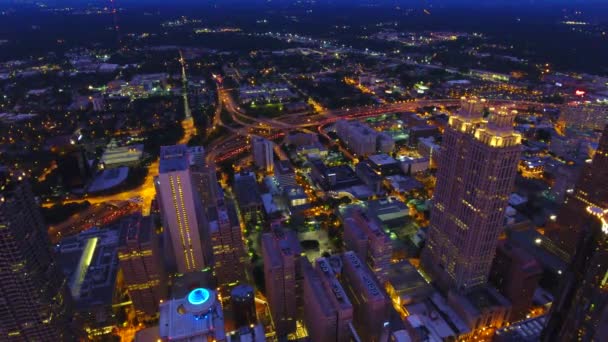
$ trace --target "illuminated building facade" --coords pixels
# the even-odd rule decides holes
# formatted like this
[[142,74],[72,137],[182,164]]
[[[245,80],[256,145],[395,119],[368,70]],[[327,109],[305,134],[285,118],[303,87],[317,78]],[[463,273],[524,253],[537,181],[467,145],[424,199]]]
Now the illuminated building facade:
[[449,127],[445,130],[437,174],[437,184],[434,194],[433,207],[427,244],[422,254],[421,261],[423,268],[436,282],[442,290],[454,289],[465,290],[486,283],[492,262],[499,235],[503,227],[504,212],[515,180],[517,164],[521,151],[521,137],[513,131],[514,112],[510,113],[502,109],[491,114],[487,123],[482,117],[483,102],[464,99],[460,114],[450,117]]
[[190,168],[193,184],[204,205],[216,203],[220,199],[223,197],[221,190],[218,183],[215,165],[209,165],[191,164]]
[[216,299],[217,294],[215,291],[204,288],[195,288],[184,298],[174,299],[161,303],[160,308],[159,335],[163,341],[181,342],[194,341],[224,341],[226,338],[224,327],[224,318],[221,303]]
[[576,252],[572,258],[569,268],[565,273],[559,293],[552,305],[548,322],[546,328],[543,332],[542,341],[603,341],[608,335],[608,216],[606,210],[589,206],[587,215],[579,218],[581,227],[581,234],[576,248]]
[[72,340],[70,322],[72,317],[71,308],[71,301],[66,282],[51,253],[46,228],[29,184],[23,180],[24,175],[2,170],[0,174],[0,254],[0,341],[55,341]]
[[118,249],[119,267],[121,268],[125,284],[139,320],[143,321],[156,318],[158,314],[158,306],[161,300],[166,299],[167,289],[167,281],[164,266],[157,235],[154,230],[150,216],[144,217],[140,215],[135,215],[122,220],[124,233],[121,238]]
[[271,233],[265,233],[262,237],[262,243],[266,293],[277,336],[281,337],[293,332],[296,330],[297,302],[297,298],[301,284],[301,259],[300,261],[301,247],[294,232],[276,229]]
[[552,230],[547,233],[567,254],[573,255],[581,230],[581,218],[586,216],[586,207],[591,206],[608,209],[608,126],[605,126],[603,134],[599,142],[597,150],[591,163],[585,165],[575,189],[567,189],[564,203],[561,207]]
[[191,172],[189,168],[190,164],[188,149],[185,145],[161,146],[159,173],[156,186],[164,225],[165,235],[171,242],[170,246],[178,273],[186,273],[201,270],[207,266],[205,257],[209,253],[204,253],[201,236],[201,232],[205,231],[205,216],[201,200],[193,185]]
[[233,201],[229,199],[219,200],[216,205],[209,208],[207,216],[209,220],[209,244],[212,250],[213,268],[219,286],[225,290],[230,286],[234,286],[245,277],[244,263],[246,259],[244,247],[244,242],[241,230],[239,218]]

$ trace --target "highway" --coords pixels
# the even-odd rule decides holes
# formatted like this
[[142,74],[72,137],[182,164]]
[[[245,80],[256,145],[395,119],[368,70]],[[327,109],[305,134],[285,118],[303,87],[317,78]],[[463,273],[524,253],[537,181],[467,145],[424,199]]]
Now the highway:
[[[217,83],[218,102],[213,121],[214,129],[220,126],[226,127],[229,133],[206,146],[208,163],[219,163],[235,157],[250,149],[250,137],[259,136],[272,140],[282,137],[288,132],[295,129],[308,132],[318,132],[320,127],[333,123],[340,119],[350,120],[368,118],[396,112],[413,111],[420,107],[429,106],[459,106],[460,100],[456,99],[440,99],[420,100],[371,106],[355,107],[346,109],[324,110],[316,114],[291,113],[275,118],[260,118],[247,115],[234,100],[229,91]],[[67,203],[88,201],[94,204],[137,199],[141,201],[144,215],[148,215],[150,203],[155,196],[154,177],[158,176],[158,158],[148,166],[148,173],[142,185],[134,189],[113,195],[88,197],[77,199],[66,199],[58,203]],[[184,117],[182,124],[184,135],[177,144],[185,144],[197,133],[188,103],[186,64],[180,50],[180,62],[182,66],[184,109]],[[525,109],[529,107],[551,107],[552,105],[524,101],[492,100],[488,102],[493,106],[501,106],[505,105],[516,108]],[[232,123],[222,122],[221,114],[225,109],[231,117]],[[50,200],[42,205],[49,207],[59,202]]]
[[[431,106],[444,107],[460,105],[460,99],[432,99],[408,101],[396,103],[331,110],[325,110],[315,115],[295,114],[289,114],[273,119],[252,117],[247,115],[235,102],[229,92],[224,90],[220,98],[224,107],[229,113],[234,121],[240,123],[238,134],[247,136],[258,135],[272,140],[284,136],[285,132],[296,129],[304,131],[318,131],[320,127],[337,121],[341,119],[349,120],[369,118],[396,112],[414,111],[420,107]],[[209,156],[209,161],[221,162],[234,157],[250,149],[249,139],[238,139],[234,136],[224,138],[221,142],[212,146],[208,151],[213,151]],[[488,104],[495,107],[504,106],[521,110],[531,107],[550,107],[554,105],[525,101],[499,100],[489,100]]]

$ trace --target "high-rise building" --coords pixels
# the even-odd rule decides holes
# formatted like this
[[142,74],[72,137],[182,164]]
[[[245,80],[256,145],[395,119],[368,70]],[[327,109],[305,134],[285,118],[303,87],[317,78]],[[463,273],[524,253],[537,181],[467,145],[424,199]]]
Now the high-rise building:
[[301,284],[301,262],[300,260],[301,248],[294,231],[284,231],[279,228],[272,231],[274,232],[262,234],[262,243],[266,293],[277,336],[284,336],[295,331],[296,327],[297,305],[297,298]]
[[309,261],[305,258],[302,265],[304,280],[303,284],[304,298],[306,298],[304,305],[304,320],[310,336],[313,341],[350,341],[352,336],[351,332],[353,316],[353,307],[337,277],[327,259],[323,258],[319,258],[316,262],[316,268],[313,268]]
[[256,179],[254,174],[250,172],[242,172],[235,175],[233,187],[237,205],[238,203],[240,213],[246,222],[256,222],[261,219],[260,216],[263,212],[263,204]]
[[519,321],[525,319],[531,308],[533,296],[538,286],[542,273],[541,265],[537,262],[535,258],[520,248],[511,244],[505,240],[499,242],[489,278],[490,282],[497,288],[497,290],[511,302],[511,313],[508,321]]
[[514,182],[521,149],[521,136],[514,132],[512,122],[515,116],[504,109],[492,112],[487,123],[483,118],[482,113],[483,102],[473,100],[463,100],[463,105],[459,114],[450,117],[448,126],[445,130],[438,164],[437,181],[433,202],[433,207],[427,243],[421,258],[423,268],[444,291],[452,288],[464,290],[486,283],[491,266],[499,236],[503,228],[504,213]]
[[45,225],[29,185],[24,179],[24,174],[1,170],[0,177],[0,340],[9,341],[73,341],[71,325],[71,299],[67,284],[52,255]]
[[224,196],[223,195],[217,179],[217,173],[215,165],[203,165],[195,164],[190,166],[192,181],[197,192],[204,206],[213,205]]
[[121,268],[125,284],[139,320],[144,321],[158,317],[158,306],[161,300],[166,299],[167,291],[167,282],[163,260],[157,235],[152,224],[152,220],[150,216],[143,217],[138,214],[121,220],[123,232],[118,249],[119,267]]
[[389,317],[390,302],[387,296],[382,289],[371,271],[357,256],[354,252],[350,251],[343,254],[342,259],[343,264],[342,283],[349,297],[354,309],[354,325],[362,341],[379,341]]
[[252,152],[253,158],[255,165],[265,172],[268,173],[272,173],[274,164],[273,151],[273,143],[265,138],[259,137],[253,137],[251,142],[252,146]]
[[200,198],[193,183],[190,168],[190,157],[188,153],[188,149],[185,145],[161,146],[159,173],[156,186],[164,225],[165,235],[170,242],[170,249],[178,272],[183,274],[203,269],[206,265],[207,248],[203,248],[203,240],[206,229],[206,219]]
[[564,273],[560,291],[552,305],[548,322],[543,334],[542,341],[600,341],[605,340],[608,333],[608,210],[596,207],[589,206],[587,215],[579,217],[581,227],[578,242],[568,270]]
[[197,166],[202,166],[206,165],[205,160],[205,151],[204,147],[200,146],[192,146],[188,148],[188,152],[190,164],[192,166],[196,165]]
[[204,288],[195,288],[184,298],[174,299],[161,303],[160,308],[159,335],[163,341],[179,342],[200,341],[224,341],[226,338],[224,327],[224,318],[221,304],[218,300],[216,291]]
[[368,217],[368,214],[359,208],[350,210],[345,216],[344,223],[344,242],[346,249],[354,251],[361,260],[365,260],[382,284],[387,280],[392,254],[392,242],[385,232],[381,229],[378,222]]
[[576,187],[573,189],[567,189],[565,200],[557,215],[555,222],[550,230],[547,234],[561,248],[568,254],[573,255],[582,227],[580,223],[582,217],[586,216],[586,209],[589,205],[601,208],[608,208],[608,125],[606,125],[595,154],[590,164],[586,164],[583,169]]
[[236,208],[232,200],[228,198],[224,200],[219,200],[216,205],[208,208],[209,232],[209,244],[212,250],[213,269],[220,287],[225,290],[229,287],[243,280],[245,275],[244,264],[246,260],[243,238]]
[[287,160],[276,160],[274,167],[274,175],[278,182],[280,187],[283,189],[290,187],[294,187],[298,185],[296,181],[295,175],[295,171],[291,163]]
[[232,305],[232,309],[236,326],[238,328],[257,324],[257,318],[255,306],[255,298],[254,289],[249,285],[243,283],[232,288],[230,295],[230,301]]

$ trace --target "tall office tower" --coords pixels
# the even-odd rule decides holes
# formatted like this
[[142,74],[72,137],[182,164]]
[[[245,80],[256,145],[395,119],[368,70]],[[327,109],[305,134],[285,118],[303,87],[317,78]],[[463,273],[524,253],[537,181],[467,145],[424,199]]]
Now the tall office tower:
[[161,146],[159,173],[156,185],[166,236],[170,242],[171,252],[179,273],[186,273],[200,270],[206,267],[205,255],[208,255],[203,247],[201,238],[204,238],[206,220],[202,203],[192,182],[188,149],[185,145]]
[[238,328],[257,324],[257,318],[255,304],[255,298],[254,289],[249,285],[243,283],[232,288],[230,295],[231,299],[232,309],[236,326]]
[[203,165],[195,164],[190,166],[193,184],[204,206],[213,205],[219,200],[223,198],[223,195],[217,180],[217,173],[215,165]]
[[237,203],[239,207],[239,211],[243,218],[247,223],[251,222],[255,223],[260,221],[263,210],[263,203],[255,176],[252,172],[242,172],[235,175],[233,186],[233,188]]
[[542,273],[542,268],[535,258],[522,249],[509,243],[505,240],[501,240],[498,245],[489,278],[490,282],[497,288],[499,292],[511,302],[511,309],[509,321],[515,322],[525,319],[531,308],[534,294],[539,284]]
[[6,170],[0,170],[0,228],[0,340],[9,341],[70,341],[74,338],[71,334],[71,299],[66,282],[52,255],[45,225],[29,185],[23,178],[23,173],[16,174]]
[[143,217],[138,214],[122,220],[122,230],[126,232],[121,237],[118,250],[119,265],[122,271],[125,284],[139,320],[144,321],[157,318],[158,314],[158,306],[161,300],[165,299],[167,294],[167,279],[164,268],[164,264],[157,235],[154,230],[151,217]]
[[354,252],[350,251],[342,255],[343,268],[342,277],[342,284],[349,296],[351,302],[354,308],[354,325],[362,341],[379,341],[383,332],[383,328],[389,317],[390,303],[388,298],[379,285],[376,279],[369,268],[360,260]]
[[205,160],[205,151],[204,147],[200,146],[192,146],[188,148],[189,159],[190,161],[190,165],[195,165],[202,166],[206,165]]
[[362,210],[358,208],[349,211],[345,216],[344,223],[344,242],[346,249],[354,251],[361,260],[365,260],[380,282],[384,284],[387,280],[392,254],[392,242],[377,222],[372,219]]
[[213,163],[207,164],[205,160],[205,151],[203,147],[199,146],[193,146],[188,149],[192,182],[204,206],[210,205],[214,205],[222,196],[221,190],[218,183],[216,167]]
[[461,112],[449,118],[449,125],[445,131],[439,159],[439,165],[429,234],[426,247],[423,251],[421,260],[423,268],[438,284],[445,291],[452,288],[464,290],[486,283],[494,255],[499,235],[503,228],[504,211],[516,176],[516,169],[521,149],[521,136],[514,132],[512,124],[515,112],[508,113],[503,109],[492,112],[487,123],[482,118],[481,103],[474,100],[464,100]]
[[303,288],[305,301],[304,304],[304,320],[310,336],[313,341],[350,341],[352,336],[353,307],[327,259],[323,258],[319,258],[316,262],[316,268],[313,268],[309,261],[304,258],[302,266],[304,279]]
[[571,255],[575,254],[575,248],[581,231],[580,218],[586,215],[586,208],[590,205],[602,208],[608,208],[608,124],[604,130],[599,142],[598,147],[591,163],[585,165],[582,171],[577,185],[574,189],[566,191],[566,197],[563,205],[558,213],[553,229],[547,233],[550,238],[567,253]]
[[279,228],[270,233],[263,234],[262,243],[266,293],[275,327],[276,333],[278,337],[283,337],[295,331],[296,327],[297,303],[297,298],[301,284],[301,262],[300,258],[301,250],[296,234],[292,231],[284,231]]
[[246,260],[243,238],[239,220],[235,205],[231,199],[219,200],[217,205],[209,208],[208,212],[210,245],[212,252],[213,268],[219,285],[226,295],[228,287],[232,286],[243,280],[245,276],[244,263]]
[[212,290],[204,288],[195,288],[184,298],[168,300],[160,305],[159,335],[163,341],[180,342],[207,341],[225,341],[226,337],[224,326],[224,318],[221,304],[217,299],[217,293]]
[[273,143],[265,138],[259,137],[252,137],[252,153],[254,162],[256,166],[263,170],[267,173],[272,173],[274,164],[273,161]]
[[552,305],[548,322],[543,334],[542,340],[547,342],[554,341],[605,341],[608,335],[608,210],[589,206],[587,215],[579,217],[581,232],[575,253],[568,269],[564,275],[559,293]]

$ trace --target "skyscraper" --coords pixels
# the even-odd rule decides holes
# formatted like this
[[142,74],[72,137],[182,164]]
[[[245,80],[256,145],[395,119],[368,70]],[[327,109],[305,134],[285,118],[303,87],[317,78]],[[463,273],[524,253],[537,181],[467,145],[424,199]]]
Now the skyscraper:
[[167,296],[167,281],[164,269],[164,264],[157,235],[154,230],[150,216],[134,215],[122,220],[124,233],[119,244],[118,251],[119,265],[122,271],[127,289],[139,320],[143,321],[157,317],[159,302]]
[[204,206],[216,203],[222,196],[221,189],[218,184],[216,167],[213,163],[207,164],[205,160],[205,151],[203,147],[199,146],[193,146],[188,148],[189,159],[190,163],[190,169],[192,178],[192,182]]
[[552,225],[547,234],[552,239],[568,254],[573,255],[575,251],[576,244],[579,240],[582,227],[580,223],[581,217],[587,216],[586,209],[589,205],[601,208],[608,208],[608,125],[606,125],[595,154],[591,163],[584,166],[575,189],[570,189],[566,191],[566,197],[564,203],[557,215],[556,221]]
[[464,100],[462,108],[458,115],[451,116],[443,138],[437,175],[437,184],[435,189],[429,234],[426,247],[423,251],[421,260],[423,268],[437,283],[444,291],[453,288],[464,290],[486,283],[494,255],[497,242],[503,227],[504,212],[516,175],[516,168],[520,153],[520,135],[514,132],[512,122],[515,116],[504,109],[492,112],[487,123],[482,117],[483,103],[475,100]]
[[357,256],[354,252],[350,251],[342,255],[343,266],[342,279],[342,284],[349,297],[354,309],[354,325],[359,335],[363,341],[379,341],[386,323],[389,317],[390,303],[388,297],[378,283],[371,271]]
[[329,262],[326,258],[319,258],[316,262],[316,268],[313,268],[308,259],[303,259],[302,265],[304,278],[303,284],[304,298],[306,298],[304,305],[304,320],[309,331],[309,335],[313,341],[350,341],[352,335],[351,331],[353,316],[353,307],[348,298],[342,286],[339,282]]
[[217,202],[215,206],[209,207],[208,213],[209,225],[209,245],[211,246],[213,262],[213,269],[218,281],[218,285],[224,290],[244,279],[244,263],[246,259],[243,238],[241,230],[240,223],[234,202],[227,198]]
[[252,137],[252,153],[255,165],[267,173],[272,173],[273,169],[273,143],[270,141],[261,137]]
[[346,249],[354,251],[361,260],[365,260],[380,282],[383,283],[387,280],[392,254],[392,242],[385,232],[381,229],[378,222],[368,217],[368,214],[357,208],[349,211],[344,220],[344,242]]
[[52,255],[45,225],[29,185],[24,179],[24,174],[11,172],[7,170],[0,170],[0,244],[0,340],[11,341],[70,341],[74,338],[71,334],[70,322],[72,317],[71,306],[71,299],[66,282]]
[[209,204],[216,203],[222,196],[221,190],[218,183],[215,165],[205,165],[195,164],[190,166],[191,173],[194,186],[204,205]]
[[301,250],[297,237],[294,232],[276,229],[271,233],[265,233],[262,237],[262,243],[266,293],[277,336],[281,337],[295,331],[296,325],[297,303],[297,295],[299,291],[299,279],[301,272],[300,258]]
[[186,145],[161,146],[159,173],[156,186],[164,225],[165,236],[171,241],[170,245],[178,273],[186,273],[200,270],[207,266],[205,258],[208,254],[203,247],[202,238],[205,231],[205,215],[200,198],[194,187],[190,169],[190,159]]
[[587,215],[579,216],[580,226],[579,240],[569,268],[564,275],[559,293],[552,305],[548,322],[542,337],[542,341],[604,341],[608,335],[608,211],[597,207],[589,206]]

